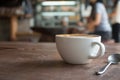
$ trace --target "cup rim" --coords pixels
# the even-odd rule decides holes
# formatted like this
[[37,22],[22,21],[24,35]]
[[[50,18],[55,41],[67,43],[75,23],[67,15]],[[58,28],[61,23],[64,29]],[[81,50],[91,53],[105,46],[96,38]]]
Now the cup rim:
[[[67,38],[95,38],[102,37],[100,35],[90,34],[57,34],[56,37]],[[87,36],[89,37],[84,37]]]

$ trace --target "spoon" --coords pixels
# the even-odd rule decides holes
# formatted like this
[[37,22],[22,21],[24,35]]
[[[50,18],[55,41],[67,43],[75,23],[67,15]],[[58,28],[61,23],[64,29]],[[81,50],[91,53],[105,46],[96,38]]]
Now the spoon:
[[108,64],[104,66],[104,67],[100,69],[101,70],[96,73],[99,75],[100,75],[104,73],[108,68],[111,64],[116,64],[120,62],[120,54],[113,54],[109,56],[108,59]]

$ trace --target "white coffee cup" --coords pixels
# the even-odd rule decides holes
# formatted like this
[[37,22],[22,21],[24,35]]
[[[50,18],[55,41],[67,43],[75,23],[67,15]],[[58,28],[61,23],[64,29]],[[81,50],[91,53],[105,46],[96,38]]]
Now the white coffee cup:
[[97,58],[104,55],[105,51],[105,47],[104,45],[101,41],[101,36],[96,35],[80,34],[60,34],[56,35],[56,46],[59,53],[65,62],[73,64],[84,64],[89,63],[91,59]]

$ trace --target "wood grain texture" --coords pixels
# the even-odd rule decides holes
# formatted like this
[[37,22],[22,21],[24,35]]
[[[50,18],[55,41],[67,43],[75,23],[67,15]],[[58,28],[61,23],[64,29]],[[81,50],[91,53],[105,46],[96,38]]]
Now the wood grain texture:
[[62,59],[57,51],[55,43],[33,43],[15,42],[1,42],[0,45],[0,80],[120,80],[120,64],[116,65],[111,65],[107,71],[107,72],[102,75],[97,76],[95,73],[97,71],[106,64],[107,60],[107,57],[111,54],[120,52],[120,44],[105,44],[106,48],[106,53],[104,56],[97,59],[91,60],[93,61],[89,64],[83,65],[74,65],[65,63]]

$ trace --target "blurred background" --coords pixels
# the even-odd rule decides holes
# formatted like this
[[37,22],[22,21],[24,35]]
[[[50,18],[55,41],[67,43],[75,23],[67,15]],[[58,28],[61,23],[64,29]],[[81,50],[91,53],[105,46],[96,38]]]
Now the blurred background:
[[[87,21],[86,19],[90,14],[91,10],[91,6],[89,4],[89,0],[0,0],[0,41],[18,41],[37,42],[54,42],[55,40],[55,36],[56,34],[60,34],[69,33],[69,34],[74,33],[84,33],[85,31],[85,26],[79,26],[78,23],[80,21],[84,22],[85,25]],[[113,6],[112,0],[104,0],[104,3],[108,13],[110,13],[112,9],[112,4]]]

